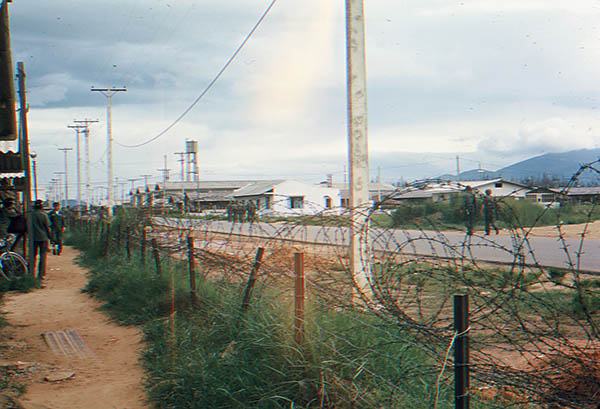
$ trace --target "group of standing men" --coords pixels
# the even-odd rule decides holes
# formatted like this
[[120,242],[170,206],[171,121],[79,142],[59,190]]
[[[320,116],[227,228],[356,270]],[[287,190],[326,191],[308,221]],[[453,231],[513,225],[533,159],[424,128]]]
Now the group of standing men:
[[60,204],[54,201],[52,210],[47,214],[43,208],[43,202],[40,200],[36,200],[33,207],[32,218],[34,253],[34,266],[36,257],[39,255],[38,271],[38,278],[45,278],[46,262],[46,254],[48,250],[49,241],[53,246],[53,254],[60,255],[62,251],[62,244],[63,234],[65,227],[65,219],[60,209]]
[[253,201],[249,201],[245,204],[240,202],[234,202],[229,204],[227,208],[227,217],[228,221],[237,222],[243,222],[245,221],[252,222],[256,220],[256,206]]
[[492,227],[495,231],[498,235],[499,230],[495,223],[497,215],[497,205],[492,195],[491,189],[487,189],[482,199],[483,203],[480,208],[478,205],[477,199],[471,187],[467,186],[465,189],[465,194],[463,200],[463,205],[466,231],[469,236],[473,234],[473,228],[479,213],[481,212],[484,217],[485,231],[486,236],[490,234]]

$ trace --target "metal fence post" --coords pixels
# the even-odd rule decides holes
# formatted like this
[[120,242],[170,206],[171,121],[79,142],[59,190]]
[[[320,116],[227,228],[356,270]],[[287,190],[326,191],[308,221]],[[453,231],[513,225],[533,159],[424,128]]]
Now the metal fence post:
[[260,267],[262,258],[264,253],[264,248],[260,247],[257,251],[255,258],[254,264],[252,268],[245,292],[242,304],[241,311],[244,312],[248,309],[251,292],[254,286],[256,280],[256,276]]
[[156,274],[159,275],[161,274],[160,261],[158,246],[156,238],[152,238],[151,241],[153,254],[156,268]]
[[142,228],[141,235],[140,251],[141,263],[143,265],[145,265],[145,257],[146,249],[145,251],[146,241],[146,232],[145,228]]
[[110,244],[110,237],[111,231],[109,222],[105,222],[105,227],[104,231],[105,236],[104,249],[103,253],[104,257],[107,257],[109,252]]
[[126,240],[125,244],[126,248],[126,252],[127,260],[130,260],[131,258],[130,238],[130,236],[129,229],[127,228],[126,227],[125,234],[125,240]]
[[294,327],[294,337],[297,344],[302,344],[304,340],[304,312],[305,291],[304,270],[303,253],[295,253],[294,256],[295,282],[295,298],[294,296],[295,304]]
[[192,236],[187,236],[188,254],[188,265],[189,269],[190,289],[190,295],[192,303],[193,304],[195,300],[196,296],[196,278],[194,260],[194,241]]
[[469,326],[469,317],[468,313],[469,309],[468,295],[454,295],[454,329],[457,335],[455,340],[454,349],[455,394],[455,409],[469,409],[469,336],[468,332]]

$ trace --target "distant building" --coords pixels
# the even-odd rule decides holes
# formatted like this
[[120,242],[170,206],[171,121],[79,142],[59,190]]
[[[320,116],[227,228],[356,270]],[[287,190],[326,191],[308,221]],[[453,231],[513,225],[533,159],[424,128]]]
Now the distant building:
[[341,203],[341,196],[338,188],[312,184],[293,180],[277,180],[273,181],[256,181],[233,192],[232,196],[235,201],[246,203],[250,201],[254,202],[258,211],[262,214],[270,214],[287,216],[300,215],[314,215],[326,211],[336,212],[335,208]]
[[[369,198],[372,202],[376,203],[384,201],[388,198],[395,192],[397,188],[392,185],[380,182],[371,182],[368,187],[369,189]],[[333,183],[330,187],[336,188],[340,190],[340,202],[336,205],[346,208],[350,208],[350,193],[347,184],[339,184]]]
[[477,195],[483,195],[487,190],[491,190],[491,195],[495,197],[513,197],[517,199],[525,198],[531,188],[521,184],[498,178],[498,179],[470,181],[452,182],[427,181],[400,189],[391,196],[391,199],[384,203],[388,206],[393,206],[403,201],[421,201],[430,200],[435,202],[443,200],[448,200],[459,195],[469,185]]
[[578,204],[587,204],[600,203],[600,187],[572,187],[564,191],[567,201]]
[[484,194],[487,189],[491,190],[491,195],[495,197],[504,197],[525,198],[527,193],[532,189],[531,187],[518,183],[502,179],[503,178],[496,178],[498,179],[471,181],[460,181],[457,186],[464,188],[469,185],[474,191],[479,193]]

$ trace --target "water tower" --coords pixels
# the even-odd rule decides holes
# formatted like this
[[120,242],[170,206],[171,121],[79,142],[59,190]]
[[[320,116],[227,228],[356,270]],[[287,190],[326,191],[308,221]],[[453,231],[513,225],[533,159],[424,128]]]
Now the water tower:
[[186,140],[186,158],[187,164],[186,181],[192,181],[196,182],[199,181],[199,173],[197,157],[198,149],[198,142],[194,140]]

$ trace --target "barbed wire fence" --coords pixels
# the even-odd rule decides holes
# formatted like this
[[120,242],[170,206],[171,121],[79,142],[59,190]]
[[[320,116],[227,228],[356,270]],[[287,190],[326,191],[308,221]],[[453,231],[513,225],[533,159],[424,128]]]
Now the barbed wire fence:
[[[452,350],[458,338],[468,334],[454,329],[453,295],[468,294],[470,305],[468,331],[471,379],[468,394],[478,407],[503,408],[600,408],[600,277],[583,267],[586,256],[586,239],[598,212],[593,202],[581,214],[583,229],[576,242],[565,233],[566,205],[557,206],[585,172],[598,172],[595,164],[584,165],[561,192],[557,192],[557,205],[542,206],[525,222],[518,201],[503,197],[496,202],[503,229],[499,236],[449,231],[439,212],[425,213],[411,222],[410,229],[383,225],[381,218],[394,219],[393,212],[404,216],[415,206],[398,203],[399,210],[381,211],[388,197],[373,206],[366,215],[369,228],[361,230],[361,242],[368,250],[372,304],[357,303],[355,286],[348,262],[349,222],[348,209],[342,209],[333,217],[332,211],[288,222],[238,222],[153,215],[149,209],[117,217],[110,223],[89,216],[70,221],[72,226],[92,242],[103,243],[103,256],[120,251],[158,270],[166,258],[183,262],[175,274],[189,278],[192,301],[199,281],[219,287],[239,289],[251,305],[264,296],[285,312],[281,325],[302,332],[294,347],[300,355],[312,355],[318,383],[298,386],[307,397],[307,407],[339,408],[352,407],[448,407],[453,388]],[[550,253],[562,252],[560,265],[549,265],[536,246],[533,228],[549,217],[556,219],[556,239]],[[295,254],[302,254],[302,316],[298,322],[298,263]],[[455,221],[461,221],[460,198],[447,207]],[[342,332],[330,324],[343,317]],[[170,311],[173,321],[177,303],[174,299]],[[234,338],[222,355],[235,348]]]

